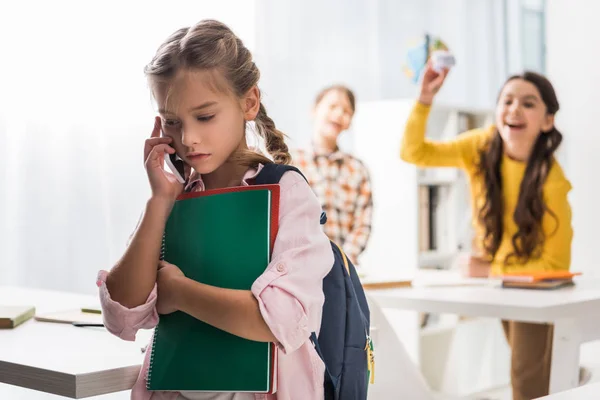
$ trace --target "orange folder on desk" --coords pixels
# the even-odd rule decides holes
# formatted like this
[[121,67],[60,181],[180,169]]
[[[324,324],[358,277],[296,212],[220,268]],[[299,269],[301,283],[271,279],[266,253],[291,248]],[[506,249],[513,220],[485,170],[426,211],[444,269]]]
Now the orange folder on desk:
[[575,276],[582,274],[580,272],[560,271],[543,271],[541,272],[529,272],[505,274],[501,276],[502,282],[502,287],[507,288],[532,289],[543,289],[548,290],[557,289],[574,285],[572,278]]
[[575,276],[581,275],[581,272],[559,271],[541,271],[537,272],[528,272],[514,273],[504,274],[500,276],[503,281],[508,282],[521,282],[532,283],[544,281],[565,280],[571,280]]

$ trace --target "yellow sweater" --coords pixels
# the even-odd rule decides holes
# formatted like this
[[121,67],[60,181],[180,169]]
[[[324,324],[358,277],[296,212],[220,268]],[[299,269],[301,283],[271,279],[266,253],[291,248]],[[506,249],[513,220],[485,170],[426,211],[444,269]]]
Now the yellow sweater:
[[[520,185],[526,168],[526,163],[513,160],[504,155],[502,161],[501,169],[504,204],[504,230],[500,246],[492,263],[492,274],[499,274],[503,272],[559,270],[568,270],[570,265],[571,251],[571,244],[573,233],[571,225],[571,210],[567,197],[572,185],[566,178],[558,162],[553,163],[543,188],[544,199],[548,208],[556,215],[558,222],[549,213],[545,213],[542,224],[546,237],[540,258],[531,260],[525,264],[516,264],[504,265],[505,258],[513,251],[511,239],[518,229],[513,217],[519,194]],[[403,137],[400,157],[405,161],[423,167],[457,167],[463,169],[467,175],[471,191],[471,203],[473,207],[473,225],[475,232],[474,244],[481,249],[484,229],[478,220],[478,211],[485,202],[483,181],[476,169],[480,150],[486,145],[488,139],[496,130],[494,126],[484,129],[476,129],[463,133],[453,140],[444,142],[435,142],[425,139],[426,127],[430,107],[417,102],[408,119]]]

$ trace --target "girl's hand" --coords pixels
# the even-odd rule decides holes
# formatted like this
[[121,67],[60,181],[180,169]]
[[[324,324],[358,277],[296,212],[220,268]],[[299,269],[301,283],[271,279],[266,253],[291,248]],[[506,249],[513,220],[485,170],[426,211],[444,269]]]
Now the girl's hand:
[[158,291],[156,307],[159,314],[169,314],[179,310],[178,293],[179,292],[178,283],[185,276],[181,270],[176,266],[165,261],[160,261],[157,277],[157,289]]
[[447,69],[442,69],[442,71],[438,73],[433,68],[431,61],[429,61],[426,66],[421,82],[420,87],[419,102],[426,105],[431,105],[435,96],[442,86],[448,74],[449,70]]
[[488,278],[490,273],[491,268],[491,264],[487,261],[479,257],[471,256],[464,270],[464,274],[468,277],[481,278]]
[[144,148],[144,161],[152,192],[152,197],[164,200],[172,204],[176,198],[183,190],[183,185],[177,181],[174,175],[164,169],[164,160],[165,152],[169,154],[174,154],[175,150],[169,145],[173,139],[169,137],[161,137],[161,121],[158,115],[155,119],[154,127],[150,138],[146,140]]

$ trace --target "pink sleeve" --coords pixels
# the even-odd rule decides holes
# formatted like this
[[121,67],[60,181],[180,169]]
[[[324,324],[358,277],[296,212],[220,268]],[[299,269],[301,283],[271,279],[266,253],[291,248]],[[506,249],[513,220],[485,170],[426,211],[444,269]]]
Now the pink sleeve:
[[106,271],[100,271],[98,275],[97,284],[99,288],[99,292],[104,324],[108,331],[124,340],[134,341],[136,333],[140,329],[150,329],[156,326],[158,322],[158,314],[156,310],[157,289],[155,285],[152,291],[144,304],[130,309],[125,307],[111,299],[110,294],[106,286],[106,278],[108,274]]
[[254,283],[251,290],[258,301],[262,316],[276,338],[281,349],[287,353],[297,350],[309,337],[311,332],[318,332],[320,328],[322,309],[324,298],[322,287],[322,281],[332,268],[333,262],[333,254],[329,240],[322,230],[319,222],[321,207],[316,197],[304,179],[298,173],[288,172],[280,180],[281,189],[279,230],[275,242],[272,259],[265,272]]

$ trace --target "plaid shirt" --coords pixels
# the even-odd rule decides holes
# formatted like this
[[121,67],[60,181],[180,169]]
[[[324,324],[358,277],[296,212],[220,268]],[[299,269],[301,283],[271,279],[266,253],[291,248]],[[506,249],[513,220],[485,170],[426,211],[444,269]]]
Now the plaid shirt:
[[365,249],[370,235],[372,212],[372,195],[370,179],[367,168],[360,160],[338,149],[332,153],[309,152],[304,150],[296,150],[292,152],[292,163],[304,173],[310,185],[320,201],[328,219],[324,227],[324,231],[330,239],[340,245],[355,264],[359,256]]

